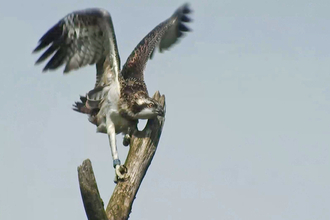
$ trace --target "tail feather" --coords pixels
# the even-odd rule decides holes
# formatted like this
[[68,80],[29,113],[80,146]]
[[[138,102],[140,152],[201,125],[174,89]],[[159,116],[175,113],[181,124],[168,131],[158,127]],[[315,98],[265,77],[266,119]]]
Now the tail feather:
[[86,107],[84,103],[80,102],[75,102],[75,104],[73,106],[73,110],[84,114],[91,114],[92,111]]
[[96,115],[98,113],[99,109],[97,108],[90,108],[87,101],[88,101],[87,97],[85,96],[80,96],[80,98],[81,102],[75,102],[73,105],[73,110],[84,114],[88,114],[92,116]]
[[80,101],[82,102],[75,102],[73,105],[73,110],[84,114],[89,114],[87,115],[93,116],[97,115],[100,109],[99,106],[102,101],[103,95],[103,87],[99,87],[90,91],[85,95],[87,96],[80,96]]
[[83,104],[85,104],[87,100],[87,97],[85,96],[80,96],[80,99]]

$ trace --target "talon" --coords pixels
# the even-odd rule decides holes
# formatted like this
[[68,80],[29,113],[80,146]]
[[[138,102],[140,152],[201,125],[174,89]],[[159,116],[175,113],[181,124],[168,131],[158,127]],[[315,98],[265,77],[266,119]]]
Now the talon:
[[116,175],[115,176],[114,182],[116,183],[121,180],[125,180],[127,178],[126,174],[127,172],[127,168],[123,165],[116,165],[115,170]]
[[130,143],[130,138],[131,138],[129,134],[126,134],[123,139],[123,144],[124,146],[128,146]]

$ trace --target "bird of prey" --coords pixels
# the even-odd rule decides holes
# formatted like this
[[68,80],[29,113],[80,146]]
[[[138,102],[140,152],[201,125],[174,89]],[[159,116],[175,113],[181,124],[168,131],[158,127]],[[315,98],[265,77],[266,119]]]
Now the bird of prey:
[[184,24],[192,20],[187,16],[191,11],[187,3],[176,10],[172,16],[157,26],[143,38],[130,55],[121,71],[120,61],[112,19],[110,15],[106,10],[94,8],[72,12],[63,18],[44,34],[39,41],[38,45],[33,52],[37,52],[48,47],[36,62],[37,65],[52,56],[42,71],[54,70],[65,64],[64,74],[88,65],[96,64],[96,80],[95,87],[84,96],[79,97],[81,101],[74,104],[74,110],[89,115],[89,121],[97,126],[97,132],[106,133],[109,139],[114,166],[117,180],[125,177],[118,155],[116,143],[116,134],[124,133],[124,145],[128,145],[132,134],[137,128],[138,119],[150,119],[160,116],[164,116],[164,110],[157,101],[149,97],[146,85],[144,81],[144,70],[148,60],[158,46],[160,52],[172,46],[184,33],[191,30]]

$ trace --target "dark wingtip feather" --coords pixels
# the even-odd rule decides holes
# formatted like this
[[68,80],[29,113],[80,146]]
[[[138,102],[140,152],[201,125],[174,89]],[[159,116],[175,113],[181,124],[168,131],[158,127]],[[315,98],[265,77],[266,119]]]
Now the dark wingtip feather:
[[39,58],[35,63],[36,64],[38,64],[42,62],[50,56],[57,50],[59,46],[55,44],[54,44],[48,48]]
[[190,29],[182,23],[180,23],[179,26],[179,30],[183,32],[188,32],[192,30]]
[[61,44],[63,40],[62,38],[63,26],[61,22],[59,22],[51,28],[41,37],[39,41],[39,45],[34,49],[32,53],[36,53],[45,48],[51,44],[51,45],[38,59],[35,63],[35,65],[36,65],[42,62],[52,55],[56,50],[57,52],[55,55],[57,58],[57,60],[53,59],[54,57],[51,59],[43,69],[42,72],[46,72],[47,70],[54,69],[57,65],[59,57],[60,58],[61,58],[59,55],[57,50],[59,49]]
[[183,22],[190,22],[193,20],[185,15],[182,15],[181,20]]
[[32,53],[36,53],[46,46],[48,45],[42,45],[42,44],[40,41],[39,44],[32,52]]
[[180,20],[178,28],[179,30],[180,35],[177,37],[181,37],[182,36],[182,32],[189,32],[192,30],[184,24],[192,21],[192,19],[186,15],[192,12],[192,10],[190,8],[188,3],[186,3],[179,9],[180,11]]
[[66,49],[68,48],[63,47],[58,50],[57,51],[54,56],[50,59],[44,68],[43,72],[44,71],[47,71],[49,68],[49,70],[58,68],[60,66],[63,64],[65,57]]
[[38,46],[34,49],[32,53],[35,53],[39,51],[48,46],[51,42],[42,41],[42,39],[40,39],[39,42]]
[[61,37],[63,30],[62,24],[63,23],[59,22],[51,28],[41,37],[39,41],[39,45],[33,50],[33,53],[35,53],[41,50],[46,47],[53,42]]
[[189,6],[189,3],[187,3],[183,5],[182,13],[183,12],[185,14],[191,13],[192,11]]

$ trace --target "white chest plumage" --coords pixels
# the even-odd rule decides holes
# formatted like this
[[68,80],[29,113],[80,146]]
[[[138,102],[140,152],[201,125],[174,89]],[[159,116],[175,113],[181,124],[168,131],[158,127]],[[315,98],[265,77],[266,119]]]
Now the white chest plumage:
[[126,133],[130,124],[128,120],[124,118],[120,115],[118,105],[120,98],[120,85],[117,79],[112,83],[111,83],[107,92],[108,93],[104,96],[108,98],[106,99],[105,99],[100,112],[102,111],[102,116],[106,118],[108,117],[111,121],[115,127],[116,134],[121,133]]

